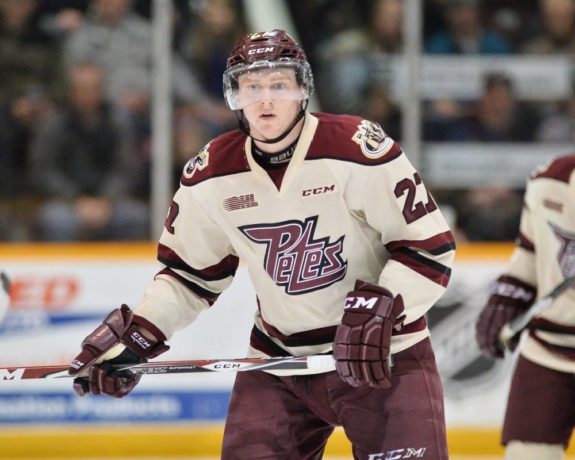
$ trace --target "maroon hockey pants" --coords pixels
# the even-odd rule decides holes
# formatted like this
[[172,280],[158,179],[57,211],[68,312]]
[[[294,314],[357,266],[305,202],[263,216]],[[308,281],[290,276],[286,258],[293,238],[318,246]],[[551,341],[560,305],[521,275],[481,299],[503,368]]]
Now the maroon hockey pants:
[[568,445],[572,432],[575,427],[575,379],[573,374],[558,371],[541,366],[519,355],[511,384],[503,428],[502,441],[504,445],[513,440],[534,443],[559,444]]
[[335,372],[314,375],[279,377],[263,372],[241,372],[237,374],[226,424],[221,459],[226,460],[304,460],[321,459],[328,439],[336,426],[342,426],[353,447],[353,458],[363,460],[390,460],[403,459],[448,460],[442,388],[429,338],[396,355],[392,375],[392,387],[387,390],[372,389],[368,387],[354,388],[343,382]]

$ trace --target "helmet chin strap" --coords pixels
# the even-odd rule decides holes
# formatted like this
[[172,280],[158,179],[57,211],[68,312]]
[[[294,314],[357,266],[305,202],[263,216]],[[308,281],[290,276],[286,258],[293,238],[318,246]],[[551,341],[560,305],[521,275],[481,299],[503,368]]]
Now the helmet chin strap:
[[306,99],[302,104],[300,110],[290,125],[283,133],[276,137],[272,139],[258,139],[252,136],[250,129],[244,114],[243,110],[236,110],[235,112],[238,119],[239,129],[247,135],[256,141],[261,142],[267,144],[274,144],[281,141],[288,136],[298,123],[303,117],[308,104],[309,100]]

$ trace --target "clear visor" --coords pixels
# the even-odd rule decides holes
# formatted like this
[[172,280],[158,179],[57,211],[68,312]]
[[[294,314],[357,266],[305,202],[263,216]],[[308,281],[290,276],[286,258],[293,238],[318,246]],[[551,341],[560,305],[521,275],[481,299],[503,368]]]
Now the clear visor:
[[249,105],[260,102],[272,100],[287,100],[299,101],[308,99],[313,90],[313,81],[310,67],[306,61],[260,61],[247,65],[239,66],[226,70],[223,77],[224,93],[227,105],[233,110],[241,110]]

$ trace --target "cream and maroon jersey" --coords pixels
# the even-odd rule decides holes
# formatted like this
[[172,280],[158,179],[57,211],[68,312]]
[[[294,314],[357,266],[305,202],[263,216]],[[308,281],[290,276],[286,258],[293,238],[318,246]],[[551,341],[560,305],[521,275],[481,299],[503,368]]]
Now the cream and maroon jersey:
[[279,189],[251,155],[251,139],[239,131],[228,132],[212,140],[185,167],[159,243],[158,258],[165,265],[147,289],[137,312],[154,323],[168,336],[193,321],[201,310],[211,306],[221,292],[229,286],[240,261],[246,266],[257,295],[257,311],[250,341],[249,356],[305,355],[330,352],[335,331],[342,317],[345,298],[358,279],[379,284],[405,300],[405,332],[392,338],[392,354],[404,349],[429,336],[423,316],[445,290],[449,280],[454,253],[453,237],[439,209],[400,147],[375,123],[354,116],[307,113],[304,127]]
[[[556,158],[534,172],[528,180],[520,226],[520,233],[507,273],[536,287],[538,299],[548,293],[567,277],[575,274],[575,154]],[[521,351],[525,357],[544,366],[559,370],[575,372],[575,290],[571,288],[562,294],[537,318],[531,322],[529,332],[524,334]]]

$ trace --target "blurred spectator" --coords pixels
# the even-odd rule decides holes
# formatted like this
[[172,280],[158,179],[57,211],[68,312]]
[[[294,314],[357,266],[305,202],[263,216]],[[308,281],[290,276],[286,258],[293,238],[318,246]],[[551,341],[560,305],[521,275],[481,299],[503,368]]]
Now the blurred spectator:
[[32,167],[30,172],[31,182],[47,200],[39,211],[37,225],[38,237],[43,240],[105,240],[144,239],[147,235],[148,210],[144,204],[131,200],[130,195],[137,177],[141,172],[135,159],[131,134],[113,121],[109,106],[105,103],[103,95],[103,71],[93,64],[82,64],[69,69],[69,98],[64,107],[48,118],[40,125],[31,150]]
[[68,34],[75,30],[83,23],[86,10],[89,2],[85,0],[41,0],[39,10],[41,28],[55,38],[62,39]]
[[362,99],[364,101],[360,109],[361,115],[367,119],[377,122],[389,136],[398,141],[401,139],[401,129],[402,117],[400,109],[392,99],[388,89],[383,85],[375,82],[365,89],[365,93]]
[[0,0],[0,239],[5,240],[9,239],[18,240],[27,238],[26,223],[27,225],[29,193],[27,184],[24,178],[28,165],[28,149],[33,129],[43,115],[52,109],[53,101],[61,92],[61,81],[58,63],[58,44],[40,29],[38,19],[39,0]]
[[539,5],[539,15],[542,20],[543,31],[538,35],[530,40],[522,47],[521,51],[525,53],[538,54],[565,53],[571,54],[575,53],[575,2],[572,0],[540,0]]
[[246,33],[246,29],[239,15],[237,2],[230,0],[201,0],[194,2],[194,11],[197,17],[184,31],[179,46],[183,58],[195,72],[203,88],[213,97],[223,102],[221,76],[226,68],[227,59],[237,37]]
[[520,192],[511,190],[503,186],[488,186],[465,191],[455,203],[456,219],[456,226],[460,239],[471,241],[513,241],[518,233],[520,215],[522,207],[522,196]]
[[533,13],[536,8],[536,4],[538,0],[529,0],[525,1],[511,0],[498,1],[494,2],[488,2],[485,6],[485,12],[488,22],[492,29],[507,41],[515,52],[520,51],[520,45],[533,36],[533,27],[534,23]]
[[321,89],[322,109],[327,110],[362,115],[365,94],[371,85],[378,84],[387,85],[391,79],[390,67],[386,63],[386,58],[399,55],[402,51],[403,44],[402,35],[402,25],[403,5],[400,0],[375,0],[371,5],[369,26],[345,29],[321,43],[315,51],[319,61],[318,83],[317,87]]
[[[479,0],[446,0],[444,5],[445,25],[443,30],[438,30],[426,39],[424,46],[426,53],[431,54],[456,55],[498,55],[509,54],[512,50],[511,46],[502,35],[489,27],[486,20],[481,14]],[[468,110],[467,105],[455,100],[443,99],[427,103],[425,111],[427,118],[424,122],[424,136],[426,140],[457,140],[461,135],[458,124],[461,118],[465,116]]]
[[[97,63],[105,71],[105,94],[108,101],[129,120],[148,111],[149,97],[151,88],[152,68],[152,32],[149,22],[131,11],[131,0],[93,0],[90,8],[82,25],[69,35],[64,42],[64,59],[67,66],[85,62]],[[176,54],[173,59],[172,80],[176,102],[197,103],[204,102],[205,98],[195,78]]]
[[232,129],[237,125],[235,114],[227,108],[223,98],[221,76],[226,68],[227,59],[237,37],[246,33],[243,21],[239,14],[239,3],[231,0],[202,0],[192,3],[195,18],[183,31],[179,46],[183,60],[193,69],[205,94],[213,101],[209,106],[184,106],[176,114],[176,136],[175,140],[177,177],[179,177],[182,165],[197,153],[207,140],[227,130]]
[[292,1],[286,2],[294,23],[297,28],[297,33],[302,43],[309,48],[306,53],[307,57],[313,68],[317,67],[313,63],[319,63],[324,52],[329,52],[329,43],[338,36],[349,31],[360,32],[366,28],[371,18],[372,5],[376,0],[362,0],[360,4],[356,1],[342,0],[314,0],[306,2]]
[[447,26],[446,30],[437,32],[428,39],[425,44],[425,52],[431,54],[507,54],[511,52],[511,46],[503,37],[496,32],[487,28],[482,21],[478,0],[447,0],[445,16]]
[[22,105],[26,101],[32,105],[50,96],[58,95],[60,70],[58,63],[59,49],[57,43],[39,27],[37,14],[38,0],[1,0],[0,5],[0,104],[4,105],[13,103]]
[[[85,22],[64,41],[64,59],[68,66],[88,61],[98,64],[105,72],[105,94],[113,109],[115,119],[132,130],[140,145],[149,145],[150,125],[150,97],[152,73],[152,32],[149,21],[132,11],[132,0],[94,0],[87,13]],[[172,58],[172,80],[176,125],[191,127],[190,131],[183,133],[176,129],[175,136],[176,155],[185,156],[185,160],[176,159],[177,169],[203,146],[207,140],[224,129],[234,117],[222,102],[221,95],[217,101],[204,91],[197,78],[175,49]],[[212,46],[204,42],[195,51]]]
[[402,53],[403,41],[403,35],[402,37],[403,25],[402,21],[403,15],[403,6],[401,0],[377,0],[374,4],[370,23],[367,31],[369,40],[375,50],[381,53],[398,54]]
[[536,134],[536,140],[542,142],[569,143],[575,142],[575,90],[569,99],[558,104],[558,109],[546,116],[541,123]]
[[513,84],[510,78],[500,73],[493,73],[486,76],[482,95],[471,108],[469,113],[459,116],[454,109],[455,116],[451,118],[447,117],[439,121],[435,119],[432,130],[429,126],[426,130],[427,139],[434,140],[480,142],[526,142],[533,141],[540,121],[540,116],[532,107],[518,100],[514,95]]

